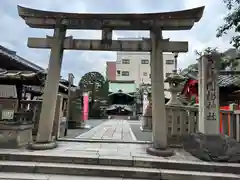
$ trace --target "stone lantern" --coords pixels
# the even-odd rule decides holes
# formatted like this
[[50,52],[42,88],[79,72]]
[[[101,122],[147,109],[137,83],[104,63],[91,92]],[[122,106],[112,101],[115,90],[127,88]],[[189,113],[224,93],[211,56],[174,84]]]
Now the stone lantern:
[[168,102],[167,105],[182,105],[182,104],[177,97],[177,95],[180,91],[181,93],[182,87],[181,89],[180,83],[184,81],[185,79],[185,77],[179,74],[178,75],[176,70],[173,70],[173,73],[166,78],[165,82],[168,82],[169,84],[169,91],[171,94],[171,98]]

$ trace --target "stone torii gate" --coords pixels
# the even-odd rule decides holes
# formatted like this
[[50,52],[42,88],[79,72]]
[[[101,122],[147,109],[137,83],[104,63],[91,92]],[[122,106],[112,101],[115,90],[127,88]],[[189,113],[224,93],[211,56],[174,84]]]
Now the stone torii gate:
[[[91,50],[114,51],[145,51],[150,52],[151,58],[151,68],[152,100],[153,138],[153,146],[148,148],[148,152],[155,155],[168,156],[174,153],[167,149],[167,125],[165,111],[164,86],[163,69],[163,52],[188,52],[188,42],[175,42],[168,39],[163,39],[162,34],[162,30],[188,30],[192,28],[195,22],[198,22],[201,18],[203,13],[204,7],[181,11],[161,13],[139,14],[83,14],[55,12],[36,10],[18,6],[18,10],[19,16],[23,18],[29,27],[34,28],[54,29],[54,33],[53,37],[39,38],[28,38],[28,46],[31,48],[51,48],[51,53],[48,68],[48,73],[43,98],[42,111],[40,117],[39,128],[35,147],[45,146],[47,148],[54,148],[56,145],[51,136],[58,89],[58,85],[61,69],[63,53],[64,49],[73,50]],[[150,30],[150,39],[146,39],[139,41],[130,41],[112,40],[112,30]],[[66,29],[77,29],[102,30],[102,40],[93,40],[73,39],[73,37],[66,37]]]

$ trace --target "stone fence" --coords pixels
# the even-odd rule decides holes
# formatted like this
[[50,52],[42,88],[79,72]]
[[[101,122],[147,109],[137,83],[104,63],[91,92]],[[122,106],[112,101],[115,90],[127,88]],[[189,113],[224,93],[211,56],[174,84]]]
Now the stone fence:
[[[187,134],[192,133],[197,131],[198,113],[198,107],[187,106],[169,105],[165,105],[166,109],[166,114],[168,133],[168,139],[170,144],[174,144],[178,143],[181,137]],[[141,127],[143,131],[152,131],[152,117],[150,116],[142,116],[140,118],[142,122],[142,127]],[[159,117],[159,121],[161,121],[161,117]]]
[[[198,107],[190,106],[167,105],[165,105],[166,109],[166,114],[168,133],[168,138],[169,144],[179,144],[179,142],[184,135],[196,132],[198,132],[198,122],[199,118]],[[240,142],[240,110],[220,110],[220,130],[219,128],[220,133],[227,135],[234,138],[235,139]],[[141,121],[142,121],[142,125],[141,129],[144,131],[152,131],[152,117],[150,116],[144,116],[140,117]],[[161,121],[161,117],[159,117],[159,121]]]
[[166,105],[165,104],[166,110],[166,114],[168,129],[168,138],[169,144],[178,144],[182,137],[187,134],[193,133],[197,131],[198,113],[198,107],[186,106]]
[[[28,112],[32,114],[32,115],[31,119],[28,119],[27,122],[33,124],[33,125],[32,133],[34,140],[37,134],[38,128],[38,127],[40,116],[41,108],[42,104],[42,100],[21,100],[20,103],[20,112]],[[19,119],[22,123],[26,122],[25,119]]]
[[[34,140],[35,140],[38,132],[38,128],[40,117],[41,110],[42,104],[42,100],[21,100],[20,103],[20,108],[19,113],[23,114],[21,118],[18,118],[19,123],[24,123],[31,124],[33,125],[32,134]],[[63,118],[64,114],[63,110],[62,109],[62,98],[61,96],[57,97],[59,98],[57,102],[55,114],[54,124],[53,128],[52,135],[56,137],[63,136],[62,133],[59,134],[58,130],[63,128],[59,128],[60,124],[66,124],[59,122],[60,120],[65,121],[66,121],[66,118]],[[31,114],[31,117],[27,116],[27,114]]]

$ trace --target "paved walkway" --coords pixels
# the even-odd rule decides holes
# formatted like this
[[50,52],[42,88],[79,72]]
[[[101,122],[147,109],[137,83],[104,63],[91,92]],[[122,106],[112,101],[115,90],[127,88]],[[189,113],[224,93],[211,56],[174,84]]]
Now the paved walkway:
[[[7,154],[44,156],[60,157],[89,158],[93,159],[93,165],[95,160],[99,161],[104,159],[107,160],[108,158],[110,163],[112,159],[119,160],[130,160],[135,162],[144,160],[155,161],[166,161],[172,160],[173,162],[181,160],[188,161],[200,161],[188,153],[181,149],[174,149],[175,155],[171,157],[158,157],[149,155],[146,153],[146,149],[149,145],[145,144],[117,143],[100,143],[66,142],[62,142],[60,141],[57,148],[48,150],[38,151],[34,151],[23,148],[17,149],[0,149],[0,154]],[[114,178],[88,177],[60,175],[36,174],[30,174],[26,173],[22,174],[18,173],[6,173],[0,172],[0,179],[6,179],[17,180],[19,176],[23,179],[27,179],[31,180],[35,179],[42,180],[63,180],[67,179],[76,180],[93,180],[97,179],[112,180],[126,180],[123,178]],[[22,162],[18,162],[20,166]]]
[[173,160],[196,161],[200,161],[182,149],[173,149],[176,155],[169,157],[160,157],[152,156],[146,153],[146,148],[149,147],[149,144],[144,144],[122,143],[96,143],[78,142],[58,141],[58,147],[54,149],[38,151],[34,151],[23,148],[17,149],[0,149],[0,154],[5,153],[22,155],[20,154],[36,155],[40,155],[59,156],[80,157],[103,158],[108,158],[133,159],[137,160],[138,159],[148,159],[161,160],[168,159]]
[[87,132],[84,133],[74,138],[88,139],[101,140],[108,140],[127,141],[136,141],[136,138],[132,131],[130,126],[127,120],[121,120],[111,119],[95,127]]

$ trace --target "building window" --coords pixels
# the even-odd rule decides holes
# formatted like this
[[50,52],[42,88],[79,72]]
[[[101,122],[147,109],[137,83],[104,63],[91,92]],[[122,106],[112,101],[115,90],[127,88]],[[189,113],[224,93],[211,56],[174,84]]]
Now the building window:
[[130,59],[122,59],[122,64],[130,64]]
[[142,59],[141,62],[141,64],[149,64],[149,60],[147,59]]
[[174,60],[166,60],[166,64],[174,64]]
[[166,77],[170,76],[172,74],[170,73],[166,73]]
[[147,76],[149,74],[147,72],[143,72],[143,76]]
[[122,76],[129,76],[129,71],[122,71]]
[[120,76],[121,75],[121,71],[119,70],[117,70],[117,76]]

